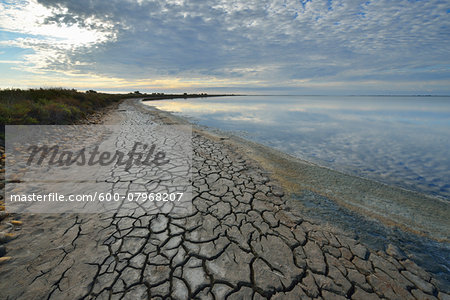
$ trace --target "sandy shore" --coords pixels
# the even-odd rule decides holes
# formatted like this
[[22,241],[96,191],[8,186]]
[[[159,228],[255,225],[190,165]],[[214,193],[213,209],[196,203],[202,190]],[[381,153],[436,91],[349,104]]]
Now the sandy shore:
[[[435,279],[394,246],[387,247],[385,251],[375,251],[333,226],[326,226],[309,218],[290,196],[302,190],[311,190],[320,195],[334,194],[344,198],[348,193],[343,184],[352,188],[362,185],[361,192],[370,191],[380,197],[388,192],[372,191],[374,184],[357,182],[352,176],[340,180],[341,175],[305,162],[297,162],[257,145],[232,137],[194,129],[193,136],[193,201],[194,211],[190,216],[179,217],[163,214],[138,213],[128,216],[88,214],[78,215],[23,215],[20,235],[6,244],[8,253],[13,259],[0,265],[0,289],[4,298],[15,299],[91,299],[95,298],[146,299],[343,299],[449,299]],[[122,103],[117,110],[107,115],[102,121],[106,124],[180,124],[186,121],[164,112],[149,109],[133,100]],[[303,174],[303,179],[298,181],[297,174]],[[398,191],[393,191],[391,197],[397,196]]]

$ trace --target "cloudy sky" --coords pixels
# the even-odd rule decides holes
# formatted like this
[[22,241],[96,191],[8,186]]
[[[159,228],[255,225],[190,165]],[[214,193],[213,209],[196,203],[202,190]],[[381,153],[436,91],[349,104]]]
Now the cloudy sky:
[[0,88],[61,86],[83,90],[90,89],[109,91],[181,92],[186,91],[305,94],[450,94],[450,2],[434,0],[385,0],[369,1],[347,0],[131,0],[0,0]]

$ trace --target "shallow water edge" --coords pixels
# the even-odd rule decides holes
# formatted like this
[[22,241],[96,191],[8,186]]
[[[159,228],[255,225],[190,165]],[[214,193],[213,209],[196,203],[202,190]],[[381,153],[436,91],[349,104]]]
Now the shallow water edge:
[[[305,161],[265,146],[216,129],[193,125],[195,129],[222,141],[244,153],[263,167],[271,178],[276,179],[285,190],[292,209],[326,224],[330,224],[352,233],[359,239],[376,250],[385,248],[390,242],[403,250],[417,263],[438,277],[443,286],[450,286],[450,265],[449,260],[450,246],[446,230],[450,225],[448,214],[448,203],[434,197],[355,176],[349,175]],[[142,104],[145,109],[157,110],[159,114],[165,117],[169,123],[174,122],[188,123],[187,119]]]

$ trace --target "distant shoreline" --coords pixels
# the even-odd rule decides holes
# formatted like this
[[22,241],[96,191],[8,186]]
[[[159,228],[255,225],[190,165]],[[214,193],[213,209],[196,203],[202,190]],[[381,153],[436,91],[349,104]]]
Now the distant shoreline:
[[164,94],[162,95],[152,95],[143,97],[142,101],[153,101],[157,100],[174,99],[178,99],[197,98],[218,97],[244,96],[245,95],[231,94]]
[[227,94],[225,95],[216,95],[219,96],[263,96],[261,97],[270,96],[275,96],[288,97],[292,96],[299,97],[396,97],[394,98],[401,97],[434,97],[439,98],[446,97],[450,97],[450,95],[415,95],[403,94],[399,95],[379,94],[367,95],[363,94],[361,95],[355,94],[351,94],[347,95],[345,94],[341,95],[337,95],[315,94],[231,94]]

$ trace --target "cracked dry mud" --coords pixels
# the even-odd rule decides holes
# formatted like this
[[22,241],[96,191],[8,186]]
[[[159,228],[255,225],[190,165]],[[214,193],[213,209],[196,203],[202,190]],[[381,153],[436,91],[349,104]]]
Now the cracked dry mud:
[[[289,212],[282,190],[257,166],[218,139],[196,132],[193,136],[193,211],[189,216],[137,213],[123,216],[90,214],[70,215],[23,215],[24,224],[20,236],[7,244],[9,254],[15,259],[0,266],[0,299],[253,299],[449,299],[448,295],[439,291],[433,278],[394,248],[388,248],[387,252],[374,252],[339,231],[317,224],[303,216]],[[157,112],[143,112],[141,107],[130,101],[121,105],[122,123],[168,122]]]

